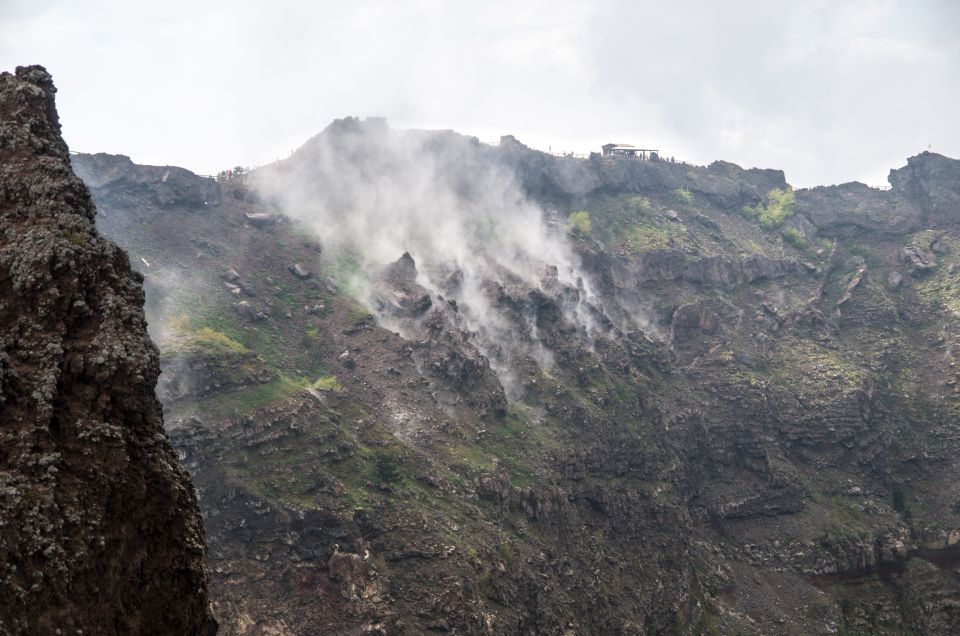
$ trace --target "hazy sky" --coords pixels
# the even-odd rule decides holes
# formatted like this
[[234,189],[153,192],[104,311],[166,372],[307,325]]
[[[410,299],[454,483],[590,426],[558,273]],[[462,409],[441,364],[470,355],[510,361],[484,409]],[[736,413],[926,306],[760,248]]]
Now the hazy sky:
[[884,184],[888,170],[924,149],[960,158],[960,2],[949,0],[795,1],[522,1],[262,1],[0,0],[0,71],[31,63],[44,64],[54,76],[65,137],[73,150],[127,154],[139,163],[174,164],[205,174],[238,164],[253,165],[284,156],[339,116],[386,116],[394,127],[449,128],[492,141],[507,133],[540,150],[589,152],[610,140],[660,148],[663,154],[702,164],[720,158],[744,165],[783,168],[790,183],[801,186],[856,180]]

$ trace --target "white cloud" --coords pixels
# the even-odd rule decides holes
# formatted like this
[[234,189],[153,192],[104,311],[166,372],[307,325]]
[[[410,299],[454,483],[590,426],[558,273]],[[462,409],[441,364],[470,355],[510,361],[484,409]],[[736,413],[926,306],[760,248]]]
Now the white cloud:
[[882,183],[887,170],[928,145],[948,155],[960,156],[960,123],[952,112],[960,98],[960,45],[956,38],[960,4],[947,0],[772,3],[756,0],[729,3],[624,1],[574,2],[518,1],[270,2],[236,0],[231,3],[6,0],[0,7],[0,69],[41,62],[55,75],[66,140],[79,150],[122,152],[141,162],[172,163],[206,173],[239,163],[254,164],[284,155],[338,116],[385,115],[395,127],[452,128],[492,140],[508,132],[537,147],[586,152],[611,139],[659,146],[667,154],[702,163],[721,158],[749,165],[783,168],[795,184],[833,183],[859,177]]

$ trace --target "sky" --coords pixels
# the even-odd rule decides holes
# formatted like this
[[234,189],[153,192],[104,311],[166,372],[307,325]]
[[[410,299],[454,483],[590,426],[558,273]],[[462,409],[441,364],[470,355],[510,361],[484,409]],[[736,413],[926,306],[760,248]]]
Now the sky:
[[64,136],[73,151],[123,153],[139,163],[181,166],[206,175],[235,165],[256,166],[285,156],[338,117],[383,116],[396,128],[452,129],[491,142],[508,133],[536,149],[587,153],[610,141],[660,149],[662,155],[703,165],[720,158],[747,167],[780,168],[795,188],[859,180],[872,185],[885,185],[888,172],[924,149],[960,158],[960,2],[949,0],[789,0],[699,1],[594,0],[590,2],[522,0],[256,1],[0,0],[0,71],[26,64],[42,64],[53,74]]

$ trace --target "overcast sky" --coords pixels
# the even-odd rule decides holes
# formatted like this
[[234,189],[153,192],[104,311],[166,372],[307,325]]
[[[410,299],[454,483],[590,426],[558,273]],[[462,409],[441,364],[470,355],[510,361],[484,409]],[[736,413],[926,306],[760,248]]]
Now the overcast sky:
[[890,168],[902,166],[906,157],[927,149],[960,158],[960,3],[953,0],[787,1],[523,1],[260,1],[0,0],[0,71],[31,63],[44,64],[54,77],[65,138],[75,151],[125,153],[139,163],[172,164],[206,174],[238,164],[253,165],[284,156],[339,116],[386,116],[393,127],[452,129],[490,141],[510,133],[536,149],[588,152],[611,140],[661,149],[663,154],[702,164],[721,158],[741,165],[782,168],[795,187],[857,180],[882,185]]

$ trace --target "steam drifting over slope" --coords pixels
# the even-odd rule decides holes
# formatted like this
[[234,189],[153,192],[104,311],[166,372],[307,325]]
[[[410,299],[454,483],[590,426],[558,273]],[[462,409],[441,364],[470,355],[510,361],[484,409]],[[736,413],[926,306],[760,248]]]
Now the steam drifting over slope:
[[381,289],[372,273],[407,252],[417,265],[416,282],[428,290],[434,302],[452,301],[460,328],[465,328],[510,391],[512,369],[520,359],[532,359],[542,368],[551,366],[551,355],[538,338],[535,317],[531,311],[508,312],[495,301],[504,288],[560,297],[563,312],[581,337],[589,338],[599,325],[607,322],[589,302],[592,295],[577,258],[556,218],[525,198],[510,170],[498,162],[495,151],[474,139],[449,132],[399,131],[390,129],[382,120],[338,120],[287,160],[258,172],[256,181],[265,197],[278,203],[286,214],[306,222],[328,247],[353,249],[362,256],[366,273],[352,282],[357,296],[384,324],[410,338],[414,327],[407,318],[398,319],[389,293]]

